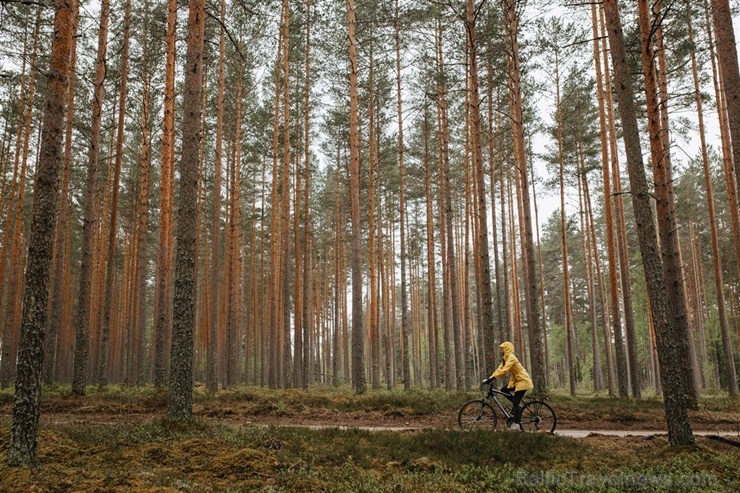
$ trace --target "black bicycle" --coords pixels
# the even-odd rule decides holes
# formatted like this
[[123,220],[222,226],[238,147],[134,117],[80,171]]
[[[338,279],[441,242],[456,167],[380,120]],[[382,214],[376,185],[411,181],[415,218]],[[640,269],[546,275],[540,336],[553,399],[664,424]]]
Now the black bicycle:
[[[514,418],[511,404],[508,400],[512,395],[494,388],[493,383],[489,383],[486,395],[481,399],[477,399],[466,402],[460,409],[458,416],[459,426],[464,430],[469,430],[481,426],[496,430],[498,418],[492,403],[496,405],[506,419],[507,428],[514,426]],[[546,433],[554,433],[557,423],[556,415],[553,409],[545,402],[538,400],[528,400],[521,403],[521,418],[518,427],[524,431]],[[508,399],[506,406],[499,400],[498,394]]]

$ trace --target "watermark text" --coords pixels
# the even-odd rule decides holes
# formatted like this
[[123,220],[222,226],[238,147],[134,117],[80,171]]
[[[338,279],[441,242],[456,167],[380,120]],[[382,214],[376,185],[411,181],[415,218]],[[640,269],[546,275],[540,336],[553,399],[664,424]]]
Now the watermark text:
[[665,488],[669,489],[682,488],[697,488],[710,486],[718,484],[717,476],[705,473],[695,474],[640,474],[624,472],[612,474],[591,474],[574,471],[542,471],[534,472],[518,470],[515,476],[515,482],[517,486],[555,486],[567,484],[578,486],[595,488],[600,487],[635,488]]

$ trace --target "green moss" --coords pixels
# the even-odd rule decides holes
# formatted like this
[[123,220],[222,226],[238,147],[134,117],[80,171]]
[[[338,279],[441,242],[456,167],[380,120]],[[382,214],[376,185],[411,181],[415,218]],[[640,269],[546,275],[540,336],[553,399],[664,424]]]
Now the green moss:
[[[198,386],[194,398],[198,418],[182,422],[163,419],[167,391],[150,387],[137,388],[110,386],[102,390],[90,386],[86,397],[72,397],[67,386],[44,389],[43,406],[61,410],[74,409],[75,414],[145,412],[158,417],[146,420],[112,419],[97,423],[78,420],[65,424],[49,424],[43,418],[37,469],[9,468],[5,462],[10,423],[9,413],[0,419],[0,492],[66,491],[157,492],[183,491],[218,492],[262,491],[381,492],[451,491],[552,492],[630,491],[740,492],[740,448],[700,437],[695,447],[669,447],[666,437],[639,438],[593,437],[583,439],[505,431],[433,429],[405,432],[294,428],[271,426],[235,426],[212,418],[260,414],[289,417],[304,412],[330,416],[334,419],[350,416],[403,416],[413,421],[415,415],[454,416],[461,403],[479,392],[462,393],[421,390],[373,390],[357,397],[350,388],[323,387],[272,391],[248,387],[220,391],[212,395]],[[662,418],[662,402],[653,398],[640,401],[580,396],[575,399],[554,392],[549,397],[560,417],[609,416],[613,423],[650,417]],[[737,409],[725,395],[703,399],[704,407],[736,417]]]

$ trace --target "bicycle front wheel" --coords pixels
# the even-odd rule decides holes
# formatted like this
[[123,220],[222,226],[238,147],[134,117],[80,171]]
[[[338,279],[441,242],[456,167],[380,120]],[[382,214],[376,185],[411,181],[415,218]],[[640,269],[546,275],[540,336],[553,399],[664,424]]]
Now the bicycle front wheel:
[[544,433],[554,433],[557,423],[557,419],[554,411],[547,403],[540,401],[532,401],[525,403],[522,411],[520,423],[520,428],[524,431]]
[[466,430],[470,430],[479,427],[490,427],[490,429],[495,430],[497,423],[497,416],[492,407],[486,402],[482,400],[471,400],[463,405],[460,409],[458,415],[458,422],[461,429]]

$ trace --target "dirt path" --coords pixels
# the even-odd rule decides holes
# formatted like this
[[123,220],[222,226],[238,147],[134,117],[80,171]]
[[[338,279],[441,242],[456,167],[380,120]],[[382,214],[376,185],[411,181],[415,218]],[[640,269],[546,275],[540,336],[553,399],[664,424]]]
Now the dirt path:
[[[639,437],[647,437],[663,435],[667,435],[667,431],[653,430],[588,430],[556,429],[555,435],[577,438],[584,438],[599,435],[605,436],[626,437],[634,436]],[[732,439],[740,439],[740,432],[724,431],[693,431],[695,436],[713,437],[717,436]],[[740,447],[740,441],[736,444]]]
[[[221,423],[231,426],[301,426],[319,428],[339,427],[412,432],[423,429],[458,429],[457,409],[443,410],[433,414],[417,413],[413,408],[400,406],[370,407],[366,410],[341,411],[324,407],[295,404],[271,405],[248,400],[205,401],[193,405],[193,418],[216,424]],[[643,436],[667,434],[664,411],[660,408],[641,408],[613,406],[595,407],[567,405],[557,408],[557,431],[564,436],[584,437],[593,434],[613,436],[639,435]],[[42,402],[41,425],[122,425],[154,421],[164,418],[167,402],[158,396],[157,400],[104,401],[97,399],[80,400],[57,398]],[[690,411],[691,426],[696,434],[709,434],[740,438],[740,414],[733,410],[717,410],[704,409]],[[0,405],[0,422],[11,422],[12,406],[10,402]]]
[[[308,415],[284,415],[279,414],[255,415],[242,415],[231,413],[196,412],[193,417],[213,423],[219,423],[239,427],[262,426],[289,426],[322,429],[336,428],[343,429],[359,429],[371,431],[413,432],[425,429],[444,429],[457,430],[458,426],[455,415],[421,416],[391,416],[368,413],[327,413],[312,413]],[[559,420],[556,435],[577,438],[599,436],[622,437],[646,437],[667,435],[664,424],[650,420],[622,423],[607,421],[585,421]],[[76,424],[110,426],[153,421],[163,417],[165,412],[102,412],[98,409],[93,410],[77,409],[71,412],[47,412],[41,414],[41,425],[65,425]],[[740,447],[740,424],[718,423],[700,423],[694,426],[694,435],[699,436],[709,436],[722,437],[735,441]],[[10,409],[0,409],[0,420],[11,420]]]

